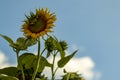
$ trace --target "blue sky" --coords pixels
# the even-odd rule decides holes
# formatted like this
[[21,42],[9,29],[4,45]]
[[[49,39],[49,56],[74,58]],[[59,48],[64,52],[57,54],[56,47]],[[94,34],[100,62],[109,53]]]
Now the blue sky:
[[[81,57],[88,56],[92,58],[92,59],[95,63],[95,70],[99,70],[100,71],[102,75],[100,79],[101,80],[119,80],[120,65],[119,61],[120,61],[119,55],[120,56],[120,5],[120,1],[118,0],[57,0],[55,1],[45,0],[0,0],[0,33],[3,34],[7,35],[11,37],[12,37],[15,41],[17,37],[22,36],[22,32],[20,32],[20,29],[23,22],[22,22],[25,18],[24,14],[29,14],[30,11],[35,11],[36,8],[44,8],[48,7],[49,8],[51,12],[55,12],[57,16],[56,26],[54,29],[54,35],[59,36],[57,37],[61,40],[65,40],[69,43],[69,47],[73,46],[71,45],[76,45],[80,50],[76,56],[77,57]],[[9,63],[15,63],[15,58],[13,58],[15,55],[11,48],[8,46],[7,42],[0,38],[0,51],[4,52],[9,58],[10,59]],[[84,49],[83,51],[80,49]]]

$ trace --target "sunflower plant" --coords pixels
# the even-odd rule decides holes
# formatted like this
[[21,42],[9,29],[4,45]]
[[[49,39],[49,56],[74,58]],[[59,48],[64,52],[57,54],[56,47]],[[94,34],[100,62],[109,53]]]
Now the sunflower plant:
[[[48,9],[48,8],[45,9],[43,8],[39,9],[36,9],[36,12],[30,12],[30,14],[29,16],[25,15],[26,17],[22,26],[21,31],[23,32],[23,36],[16,39],[16,41],[14,41],[9,37],[5,35],[0,34],[0,36],[4,38],[9,44],[10,46],[16,54],[17,62],[17,67],[6,67],[2,69],[0,69],[0,80],[48,80],[48,77],[44,74],[43,73],[43,69],[44,71],[45,67],[49,67],[51,70],[51,80],[56,80],[55,77],[55,75],[57,71],[59,68],[63,68],[72,58],[77,52],[79,50],[77,50],[73,52],[69,55],[66,55],[66,51],[68,47],[68,45],[66,41],[59,41],[55,36],[48,34],[51,32],[53,32],[53,30],[52,30],[55,25],[56,17],[55,13],[51,13]],[[28,48],[35,45],[37,45],[37,55],[33,53],[28,51]],[[55,64],[56,56],[60,55],[60,60],[57,61],[57,67],[56,69]],[[51,64],[48,60],[49,57],[52,57],[52,62]],[[70,80],[64,78],[61,80]],[[42,44],[43,42],[43,46]],[[78,78],[78,75],[77,76]]]

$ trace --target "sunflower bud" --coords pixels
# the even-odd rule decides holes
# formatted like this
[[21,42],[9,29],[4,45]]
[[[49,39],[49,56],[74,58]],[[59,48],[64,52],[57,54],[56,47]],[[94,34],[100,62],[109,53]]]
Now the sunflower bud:
[[63,51],[67,49],[68,47],[68,46],[67,42],[63,41],[61,41],[59,42],[61,46]]
[[49,52],[53,52],[51,51],[55,50],[54,39],[51,37],[49,37],[45,42],[45,46],[48,51]]

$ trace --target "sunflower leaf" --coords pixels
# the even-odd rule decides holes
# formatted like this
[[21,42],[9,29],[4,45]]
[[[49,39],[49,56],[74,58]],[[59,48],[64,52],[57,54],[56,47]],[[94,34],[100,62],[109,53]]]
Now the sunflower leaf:
[[5,67],[7,68],[0,69],[0,75],[3,74],[9,76],[17,77],[16,76],[18,71],[16,67]]
[[[49,63],[46,59],[47,58],[45,58],[42,56],[41,56],[39,64],[38,72],[42,72],[45,67],[45,66],[50,67],[53,65]],[[36,60],[33,65],[34,66],[33,68],[35,71],[36,68],[36,64],[37,60]]]
[[9,37],[5,35],[0,34],[0,36],[4,38],[10,45],[15,43],[13,41],[10,37]]
[[75,54],[78,50],[75,51],[71,54],[67,56],[60,59],[57,64],[59,68],[61,68],[65,66]]
[[18,80],[16,77],[8,76],[0,75],[0,80]]
[[[34,54],[30,53],[25,53],[20,56],[19,57],[19,63],[22,65],[24,65],[25,69],[29,69],[32,68],[34,62],[36,58],[36,56]],[[18,65],[18,70],[20,67],[20,65]]]
[[[19,61],[22,66],[24,66],[25,69],[31,69],[31,68],[35,70],[36,70],[37,58],[37,56],[31,53],[26,53],[22,54],[19,58]],[[38,72],[42,72],[45,67],[46,66],[51,67],[51,64],[42,56],[41,56],[39,64]],[[18,69],[20,69],[20,65],[18,65]]]

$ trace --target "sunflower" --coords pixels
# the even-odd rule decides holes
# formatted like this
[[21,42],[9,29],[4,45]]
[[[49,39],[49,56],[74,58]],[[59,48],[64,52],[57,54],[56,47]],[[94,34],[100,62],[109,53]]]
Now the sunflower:
[[39,38],[41,35],[43,37],[45,35],[49,32],[53,32],[51,29],[55,26],[54,23],[56,19],[56,15],[53,13],[49,13],[51,12],[47,9],[49,8],[43,9],[44,8],[40,9],[36,9],[36,14],[35,14],[32,12],[30,12],[30,16],[26,16],[27,19],[25,20],[23,25],[22,26],[22,32],[23,30],[24,34],[26,37],[30,37],[34,39]]

